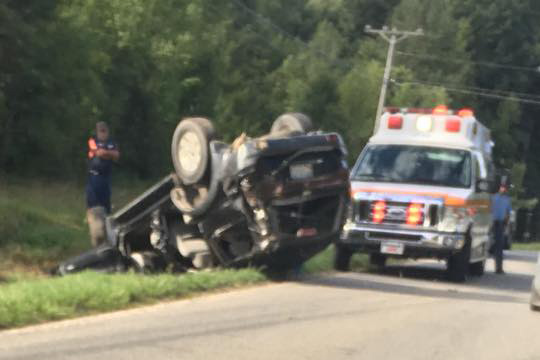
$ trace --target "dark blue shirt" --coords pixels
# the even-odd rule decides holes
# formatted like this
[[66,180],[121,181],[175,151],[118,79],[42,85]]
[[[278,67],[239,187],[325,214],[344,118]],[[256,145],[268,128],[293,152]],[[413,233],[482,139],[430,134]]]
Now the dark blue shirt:
[[90,143],[93,139],[95,143],[97,149],[113,150],[117,149],[116,143],[110,139],[106,141],[100,141],[93,137],[89,140],[88,167],[89,173],[92,175],[99,175],[109,177],[112,171],[112,165],[113,161],[109,159],[104,159],[97,156],[93,153]]
[[510,197],[507,195],[499,193],[494,195],[493,194],[491,208],[492,213],[493,221],[501,221],[505,220],[507,216],[509,216],[512,209]]

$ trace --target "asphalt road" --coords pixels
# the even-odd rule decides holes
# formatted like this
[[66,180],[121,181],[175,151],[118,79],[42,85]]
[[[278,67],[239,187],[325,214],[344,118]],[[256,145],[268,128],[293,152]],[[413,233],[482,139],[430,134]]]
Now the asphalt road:
[[540,359],[540,314],[529,311],[528,300],[536,253],[511,252],[505,265],[507,275],[493,275],[493,262],[489,261],[486,275],[459,286],[443,281],[442,265],[432,262],[390,268],[383,274],[335,274],[308,278],[301,281],[268,285],[131,310],[8,331],[0,332],[0,359],[101,359],[328,359]]

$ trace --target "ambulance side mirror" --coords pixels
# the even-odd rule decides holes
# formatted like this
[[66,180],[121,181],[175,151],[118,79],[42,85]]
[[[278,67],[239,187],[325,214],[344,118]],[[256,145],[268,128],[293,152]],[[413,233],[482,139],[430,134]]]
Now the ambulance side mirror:
[[489,192],[491,188],[490,183],[488,180],[484,179],[479,179],[476,184],[476,192],[478,192],[482,193]]

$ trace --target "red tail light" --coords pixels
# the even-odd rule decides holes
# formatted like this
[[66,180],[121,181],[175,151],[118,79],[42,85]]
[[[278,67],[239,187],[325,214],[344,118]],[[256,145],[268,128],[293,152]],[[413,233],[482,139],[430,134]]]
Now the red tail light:
[[339,140],[338,135],[334,134],[329,134],[331,135],[327,135],[326,138],[327,141],[335,143],[339,142]]
[[380,223],[384,220],[385,215],[386,205],[385,201],[377,201],[374,205],[372,210],[372,214],[373,222]]
[[410,225],[417,225],[421,222],[423,214],[423,206],[420,204],[416,204],[412,203],[414,204],[410,204],[407,210],[407,224]]
[[391,129],[401,129],[403,124],[403,117],[400,115],[392,115],[388,117],[388,128]]
[[446,131],[449,132],[460,132],[461,124],[461,123],[460,119],[454,118],[450,118],[446,120]]

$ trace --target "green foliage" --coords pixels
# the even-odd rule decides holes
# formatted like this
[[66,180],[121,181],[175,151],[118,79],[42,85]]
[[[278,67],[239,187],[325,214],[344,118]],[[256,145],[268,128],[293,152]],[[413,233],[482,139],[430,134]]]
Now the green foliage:
[[[498,162],[506,167],[523,158],[526,165],[524,184],[526,193],[540,193],[540,162],[532,155],[526,156],[529,134],[540,135],[540,128],[531,120],[540,117],[540,107],[454,91],[450,88],[472,87],[499,90],[501,95],[539,92],[540,75],[529,72],[485,66],[485,61],[536,68],[540,54],[540,24],[537,20],[538,4],[533,0],[509,2],[505,0],[361,0],[339,1],[299,0],[290,1],[236,0],[231,2],[194,0],[90,0],[25,2],[10,0],[0,3],[0,54],[10,54],[0,57],[0,168],[2,172],[30,175],[83,178],[85,171],[85,142],[97,120],[108,120],[122,151],[121,171],[144,178],[156,178],[171,169],[169,150],[171,134],[179,118],[198,114],[212,118],[222,139],[229,141],[242,132],[255,136],[265,133],[279,114],[288,111],[302,111],[311,115],[321,128],[342,132],[354,158],[371,134],[388,43],[378,37],[364,33],[364,25],[393,26],[405,30],[425,29],[426,36],[408,38],[397,45],[392,78],[409,84],[390,83],[387,105],[429,107],[443,102],[453,107],[472,106],[481,120],[493,129]],[[411,84],[418,81],[442,84],[438,87]]]

